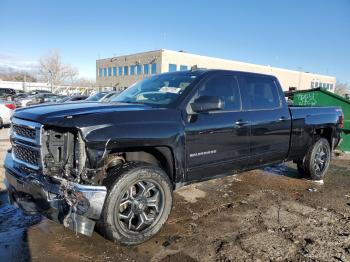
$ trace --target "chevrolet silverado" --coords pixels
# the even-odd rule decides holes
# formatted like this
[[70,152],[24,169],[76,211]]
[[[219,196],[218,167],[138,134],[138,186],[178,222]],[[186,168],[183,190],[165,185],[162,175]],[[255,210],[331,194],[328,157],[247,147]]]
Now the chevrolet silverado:
[[184,185],[287,161],[295,161],[300,173],[314,180],[321,180],[325,176],[331,160],[331,152],[338,145],[344,118],[339,107],[295,107],[287,105],[282,89],[276,77],[254,73],[218,70],[195,69],[187,71],[167,73],[148,77],[132,85],[109,103],[87,102],[35,106],[16,110],[12,118],[11,139],[12,147],[5,158],[5,165],[9,200],[28,214],[40,213],[74,231],[90,236],[95,228],[105,237],[115,242],[129,245],[142,243],[156,234],[167,220],[172,207],[172,191]]

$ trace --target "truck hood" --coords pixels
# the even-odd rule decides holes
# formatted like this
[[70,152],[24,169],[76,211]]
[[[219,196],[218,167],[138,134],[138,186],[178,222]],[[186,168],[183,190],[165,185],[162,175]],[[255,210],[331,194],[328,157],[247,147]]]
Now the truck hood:
[[42,124],[50,124],[55,121],[70,118],[75,118],[90,115],[94,115],[99,114],[103,115],[113,113],[129,111],[140,111],[154,109],[151,106],[138,104],[114,103],[109,104],[105,103],[91,102],[76,102],[78,103],[54,104],[49,104],[34,106],[23,108],[17,109],[14,113],[13,117],[31,121],[38,122]]

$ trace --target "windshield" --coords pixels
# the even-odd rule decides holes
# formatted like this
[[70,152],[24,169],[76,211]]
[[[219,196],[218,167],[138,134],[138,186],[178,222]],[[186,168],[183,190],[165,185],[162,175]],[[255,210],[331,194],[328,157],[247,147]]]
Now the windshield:
[[186,72],[157,75],[144,79],[138,82],[131,86],[116,97],[115,97],[110,101],[112,102],[139,103],[151,104],[160,105],[168,105],[181,95],[188,86],[196,79],[200,72],[194,72],[186,71]]
[[111,102],[114,98],[120,94],[121,93],[115,93],[111,95],[111,96],[103,98],[101,101],[102,102]]
[[89,97],[84,101],[97,101],[107,94],[107,92],[98,92],[100,93],[96,93],[96,94]]

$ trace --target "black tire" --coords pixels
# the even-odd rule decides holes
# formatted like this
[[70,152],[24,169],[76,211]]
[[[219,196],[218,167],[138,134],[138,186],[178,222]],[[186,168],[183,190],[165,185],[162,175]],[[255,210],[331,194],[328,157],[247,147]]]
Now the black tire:
[[[172,207],[172,186],[168,176],[163,170],[155,166],[140,162],[126,162],[128,163],[111,168],[105,181],[108,191],[98,228],[104,237],[114,242],[126,245],[135,245],[146,241],[157,234],[167,220]],[[151,199],[154,204],[150,205]]]
[[329,142],[325,138],[320,138],[310,147],[303,160],[298,162],[297,161],[298,171],[301,175],[311,178],[313,180],[323,180],[325,175],[327,172],[330,164],[331,158],[331,150]]
[[4,125],[3,126],[3,121],[1,117],[0,118],[0,129],[2,129]]

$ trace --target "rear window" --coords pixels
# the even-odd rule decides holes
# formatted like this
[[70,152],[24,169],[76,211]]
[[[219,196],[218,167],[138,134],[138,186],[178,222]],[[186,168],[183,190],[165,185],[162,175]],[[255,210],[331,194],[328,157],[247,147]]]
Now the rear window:
[[281,104],[280,98],[278,94],[278,90],[276,84],[272,79],[261,77],[245,77],[246,85],[246,93],[248,96],[249,109],[253,109],[258,110],[279,108]]

